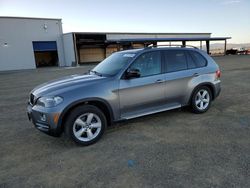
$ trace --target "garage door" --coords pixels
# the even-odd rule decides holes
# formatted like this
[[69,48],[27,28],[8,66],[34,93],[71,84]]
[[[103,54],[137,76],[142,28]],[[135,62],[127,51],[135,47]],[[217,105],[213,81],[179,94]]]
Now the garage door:
[[57,46],[56,41],[33,41],[33,47],[34,51],[41,51],[39,52],[44,51],[57,51]]
[[33,46],[35,61],[36,67],[53,66],[57,66],[58,64],[58,59],[57,46],[56,41],[33,41]]
[[80,49],[80,63],[99,62],[102,61],[105,57],[105,50],[102,48],[83,48],[85,49]]

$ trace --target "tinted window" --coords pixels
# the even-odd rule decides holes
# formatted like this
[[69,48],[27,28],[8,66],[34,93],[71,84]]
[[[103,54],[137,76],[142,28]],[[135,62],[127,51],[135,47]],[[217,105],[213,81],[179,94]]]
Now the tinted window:
[[143,54],[136,59],[134,63],[130,66],[130,69],[138,69],[140,72],[142,77],[159,74],[161,73],[161,59],[160,52],[149,52],[144,54]]
[[202,67],[206,66],[207,62],[205,58],[200,54],[196,52],[190,52],[192,56],[192,58],[193,58],[196,65],[196,67]]
[[169,50],[164,52],[165,60],[167,63],[167,72],[171,72],[183,70],[187,69],[187,62],[185,54],[185,52],[180,50]]
[[194,57],[193,59],[189,53],[186,53],[187,60],[188,64],[188,69],[192,69],[197,68],[197,66],[194,60]]

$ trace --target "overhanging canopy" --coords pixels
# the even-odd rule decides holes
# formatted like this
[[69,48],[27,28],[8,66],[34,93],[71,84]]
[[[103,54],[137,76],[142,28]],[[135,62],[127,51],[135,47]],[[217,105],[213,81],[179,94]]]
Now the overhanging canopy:
[[126,39],[112,40],[106,40],[107,44],[109,42],[140,42],[163,42],[186,41],[215,41],[231,39],[231,37],[197,37],[193,38],[134,38]]

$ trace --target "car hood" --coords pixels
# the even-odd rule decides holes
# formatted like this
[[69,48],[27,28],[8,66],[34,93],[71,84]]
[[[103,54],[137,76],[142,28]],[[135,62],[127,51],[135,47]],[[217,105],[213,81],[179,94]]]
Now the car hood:
[[52,93],[58,92],[58,93],[69,90],[70,89],[76,88],[92,84],[96,82],[98,82],[106,78],[107,77],[103,77],[95,75],[86,74],[84,75],[74,75],[68,76],[58,79],[47,82],[38,86],[34,88],[31,92],[32,93],[37,97],[44,95],[49,95]]

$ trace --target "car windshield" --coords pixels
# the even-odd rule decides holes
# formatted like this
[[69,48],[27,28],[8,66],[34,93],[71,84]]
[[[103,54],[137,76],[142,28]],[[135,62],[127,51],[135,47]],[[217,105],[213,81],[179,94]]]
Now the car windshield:
[[134,53],[114,53],[100,63],[93,69],[92,68],[91,72],[98,75],[111,76],[115,75],[128,63],[132,60],[135,55]]

